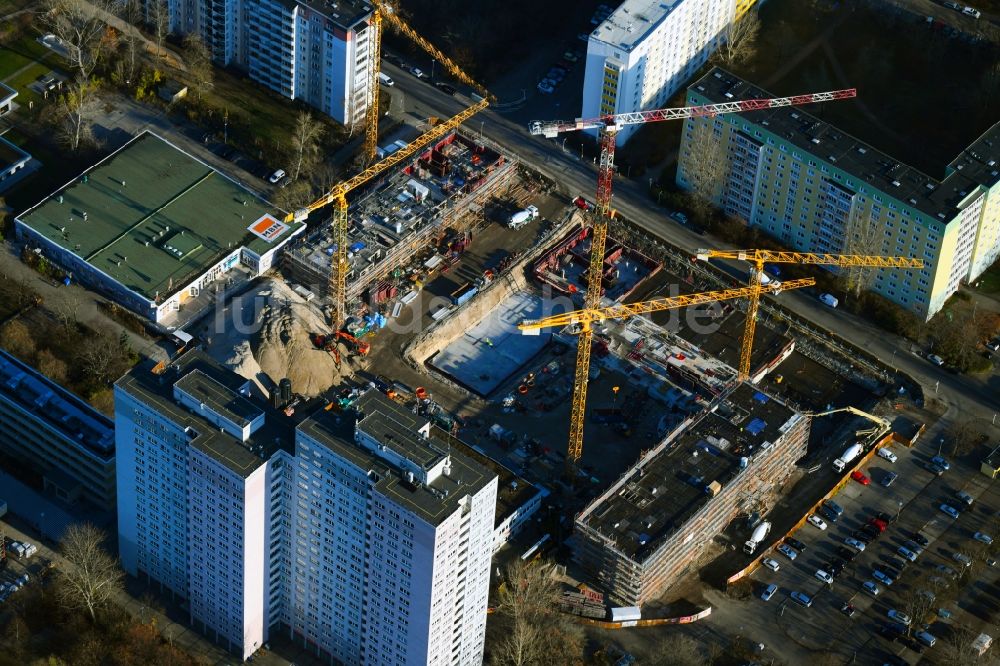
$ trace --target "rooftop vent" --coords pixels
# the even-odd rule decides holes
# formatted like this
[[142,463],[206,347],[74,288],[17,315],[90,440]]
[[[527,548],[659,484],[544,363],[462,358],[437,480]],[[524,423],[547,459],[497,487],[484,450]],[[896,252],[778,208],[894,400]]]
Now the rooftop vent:
[[896,187],[898,187],[902,184],[897,180],[893,180],[891,184]]
[[860,154],[865,154],[867,153],[867,149],[864,147],[858,147],[858,149],[857,149]]

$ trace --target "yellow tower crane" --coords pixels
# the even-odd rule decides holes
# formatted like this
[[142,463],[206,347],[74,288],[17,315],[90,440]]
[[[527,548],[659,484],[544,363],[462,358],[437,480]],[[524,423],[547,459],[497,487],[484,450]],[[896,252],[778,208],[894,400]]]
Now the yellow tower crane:
[[[723,290],[675,296],[628,304],[619,304],[607,307],[589,308],[560,314],[536,320],[524,320],[517,326],[524,334],[537,334],[544,328],[579,325],[581,334],[587,335],[586,343],[590,342],[589,334],[594,324],[609,319],[622,319],[645,314],[713,302],[750,297],[756,293],[775,293],[814,285],[815,281],[811,277],[782,283],[773,282],[769,284]],[[577,367],[572,402],[572,413],[582,415],[585,409],[589,371],[589,353],[583,367]],[[567,454],[567,471],[572,474],[582,453],[582,424],[578,436],[570,436]]]
[[754,249],[756,250],[699,250],[696,255],[697,260],[707,261],[714,258],[744,261],[752,264],[749,280],[750,295],[743,338],[741,342],[741,356],[738,370],[741,381],[749,378],[751,356],[760,296],[765,286],[760,283],[765,263],[789,263],[844,267],[911,268],[923,268],[923,260],[906,257],[872,256],[866,255],[843,255]]
[[371,90],[366,120],[366,131],[364,149],[365,159],[370,163],[376,159],[377,150],[379,111],[379,97],[380,93],[378,76],[381,68],[381,34],[383,22],[388,23],[392,28],[428,53],[433,58],[453,77],[475,90],[482,99],[491,102],[496,99],[487,89],[469,76],[451,59],[418,33],[387,3],[375,0],[371,23],[373,34],[372,46],[374,50],[373,65],[369,85]]
[[311,212],[334,203],[332,231],[335,250],[331,259],[328,292],[334,304],[334,328],[339,330],[346,318],[346,281],[349,270],[347,258],[348,206],[347,197],[348,193],[389,169],[403,162],[433,142],[443,137],[487,106],[489,102],[484,99],[447,120],[440,123],[412,141],[408,146],[396,152],[352,177],[335,185],[322,197],[311,204],[288,215],[286,221],[305,221]]

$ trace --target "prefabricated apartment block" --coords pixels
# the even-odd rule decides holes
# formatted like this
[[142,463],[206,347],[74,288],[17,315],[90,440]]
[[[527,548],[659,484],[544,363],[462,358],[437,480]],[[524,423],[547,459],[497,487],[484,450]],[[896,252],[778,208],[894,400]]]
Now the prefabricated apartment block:
[[[394,271],[404,268],[422,250],[433,246],[438,235],[467,216],[481,213],[489,197],[511,185],[517,172],[516,162],[490,142],[453,132],[371,185],[364,196],[350,205],[349,254],[350,273],[347,280],[347,298],[350,311],[356,310],[362,299],[370,305],[378,301]],[[322,225],[289,246],[282,266],[292,279],[321,294],[326,294],[334,243],[328,225]]]
[[624,606],[637,606],[656,598],[666,586],[691,571],[695,563],[732,519],[755,508],[755,503],[785,482],[798,459],[806,453],[811,418],[798,412],[746,382],[716,398],[707,409],[687,418],[656,447],[644,454],[619,480],[587,506],[576,518],[576,559],[613,601]]
[[[803,110],[791,106],[716,117],[686,119],[677,169],[677,185],[687,189],[705,151],[715,149],[723,162],[721,185],[713,196],[717,207],[776,238],[787,249],[817,253],[857,253],[914,257],[924,261],[922,270],[876,270],[870,289],[925,319],[930,319],[963,284],[973,284],[1000,256],[1000,122],[992,126],[943,169],[941,177],[927,175]],[[687,105],[702,105],[772,97],[768,91],[716,67],[688,88]]]
[[252,277],[269,270],[282,246],[306,227],[302,223],[281,221],[286,216],[259,196],[151,132],[146,131],[15,219],[18,237],[69,273],[73,279],[95,289],[145,318],[168,325],[187,304],[208,305],[206,299],[195,301],[203,292],[207,295],[222,287],[223,276],[238,264]]

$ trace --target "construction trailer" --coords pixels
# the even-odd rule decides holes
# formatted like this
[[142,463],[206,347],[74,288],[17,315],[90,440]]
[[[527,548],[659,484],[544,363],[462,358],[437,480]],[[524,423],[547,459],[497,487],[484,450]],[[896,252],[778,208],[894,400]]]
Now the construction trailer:
[[[366,304],[370,309],[422,285],[418,277],[433,269],[423,265],[437,256],[438,241],[450,233],[458,233],[457,245],[463,250],[471,240],[462,237],[480,218],[490,198],[512,186],[517,174],[517,161],[490,140],[471,137],[456,131],[449,134],[397,168],[368,184],[366,194],[349,206],[347,303],[349,315],[357,313]],[[336,248],[328,226],[324,224],[311,229],[287,248],[282,268],[289,278],[324,296],[328,296],[330,267]],[[447,254],[440,260],[448,262]]]

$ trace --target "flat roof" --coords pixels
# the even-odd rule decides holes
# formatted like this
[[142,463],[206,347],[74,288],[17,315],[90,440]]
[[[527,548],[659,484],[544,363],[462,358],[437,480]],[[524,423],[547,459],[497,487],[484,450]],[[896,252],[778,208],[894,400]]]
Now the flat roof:
[[620,551],[637,561],[642,562],[688,521],[695,512],[712,500],[710,484],[719,483],[719,489],[736,480],[741,471],[740,458],[753,456],[769,442],[773,444],[782,436],[786,424],[797,414],[790,407],[749,383],[742,383],[710,412],[704,413],[687,427],[674,433],[666,448],[643,465],[634,467],[627,476],[618,482],[619,490],[607,493],[586,508],[578,520],[612,540]]
[[114,457],[114,423],[74,395],[29,366],[0,349],[0,396],[28,412],[51,428],[101,460],[110,462]]
[[175,383],[175,387],[193,398],[210,407],[212,411],[243,428],[249,425],[262,414],[261,408],[255,406],[238,393],[220,383],[200,370],[195,369],[191,371]]
[[17,90],[6,84],[0,82],[0,100],[6,102],[11,100],[18,95]]
[[[928,216],[947,223],[956,217],[959,206],[977,186],[994,187],[1000,180],[1000,123],[995,124],[958,156],[946,169],[943,179],[937,179],[901,162],[796,106],[740,112],[740,120],[758,126],[798,147],[804,152],[857,177],[859,186],[866,185],[898,200],[905,207],[910,206]],[[748,99],[774,97],[771,93],[716,66],[700,79],[689,86],[688,91],[705,98],[711,103],[721,103]]]
[[603,21],[591,33],[592,38],[628,52],[643,40],[685,0],[625,0]]
[[429,423],[429,418],[419,416],[390,400],[377,401],[370,398],[364,398],[358,405],[362,415],[356,427],[373,437],[387,448],[427,471],[442,461],[447,456],[447,449],[428,445],[428,442],[418,435],[418,431]]
[[0,169],[8,169],[21,162],[31,158],[31,155],[16,145],[0,136]]
[[245,247],[260,256],[292,236],[303,223],[281,223],[284,213],[247,189],[148,130],[18,217],[18,221],[149,300],[162,299],[182,288],[235,249]]
[[461,453],[451,449],[447,435],[435,427],[431,427],[429,440],[418,445],[422,448],[432,448],[447,452],[451,460],[449,475],[442,474],[429,484],[410,484],[399,469],[393,467],[387,461],[355,443],[354,439],[356,419],[379,413],[394,414],[399,411],[409,412],[374,389],[368,389],[354,404],[353,413],[319,410],[299,425],[299,430],[358,467],[374,474],[377,479],[376,490],[414,513],[430,524],[437,526],[456,511],[462,498],[467,495],[477,493],[496,477],[492,471]]
[[[200,350],[192,349],[170,363],[161,374],[153,374],[148,364],[135,368],[115,383],[117,387],[139,401],[148,405],[187,431],[189,444],[245,478],[262,466],[278,449],[294,452],[294,428],[308,410],[300,407],[292,418],[273,408],[266,400],[242,395],[241,390],[251,382],[226,368]],[[213,392],[222,396],[222,400],[231,405],[233,394],[255,411],[264,414],[264,423],[244,442],[220,430],[218,426],[179,403],[174,395],[174,386],[181,383],[190,388],[196,385],[211,385]]]
[[321,14],[344,30],[351,30],[360,22],[368,19],[373,12],[373,5],[365,0],[281,0],[287,8],[293,9],[297,6],[303,6]]

